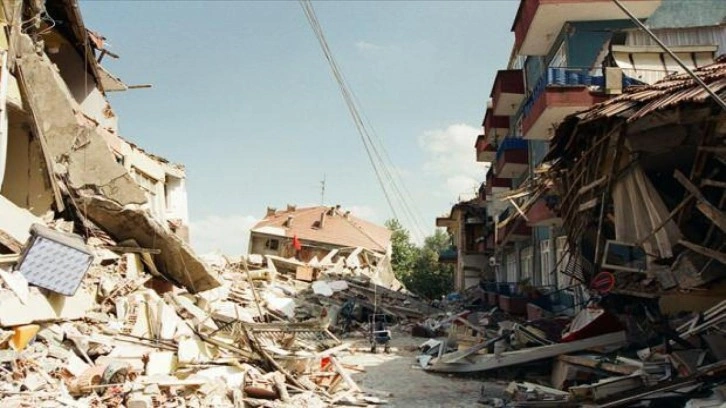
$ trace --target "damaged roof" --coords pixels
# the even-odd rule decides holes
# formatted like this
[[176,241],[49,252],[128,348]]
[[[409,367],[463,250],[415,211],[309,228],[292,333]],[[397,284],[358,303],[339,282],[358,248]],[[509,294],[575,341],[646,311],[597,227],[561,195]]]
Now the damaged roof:
[[[295,236],[302,240],[348,247],[362,247],[379,252],[386,252],[390,244],[391,230],[345,213],[336,207],[317,206],[304,208],[295,208],[291,207],[283,211],[276,211],[259,222],[250,231],[260,233],[291,238]],[[322,214],[325,214],[322,227],[320,223]]]
[[[681,73],[668,76],[652,85],[638,86],[632,86],[625,89],[621,95],[595,105],[586,110],[568,116],[558,128],[550,151],[544,160],[548,161],[560,156],[566,150],[576,126],[604,122],[619,118],[627,123],[631,123],[650,114],[686,105],[702,105],[715,104],[705,89],[686,73]],[[693,71],[721,98],[726,98],[726,55],[722,55],[712,64]]]

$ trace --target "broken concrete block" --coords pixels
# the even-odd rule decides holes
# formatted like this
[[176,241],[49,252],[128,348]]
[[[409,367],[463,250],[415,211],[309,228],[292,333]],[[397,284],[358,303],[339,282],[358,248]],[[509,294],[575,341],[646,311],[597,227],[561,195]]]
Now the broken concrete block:
[[10,341],[10,346],[16,351],[20,351],[24,350],[27,345],[32,341],[40,329],[40,326],[36,324],[29,324],[15,327],[13,335]]
[[6,284],[15,294],[23,304],[26,304],[28,300],[29,292],[28,282],[22,274],[18,272],[11,272],[0,269],[0,276]]
[[178,362],[181,364],[193,364],[207,361],[211,358],[207,353],[205,343],[197,338],[186,338],[179,341],[178,346]]
[[0,326],[6,327],[46,321],[65,320],[76,320],[84,317],[85,313],[92,308],[93,298],[84,290],[78,290],[74,296],[66,297],[62,295],[51,293],[47,296],[42,294],[37,288],[30,288],[27,304],[23,304],[14,293],[8,290],[0,292]]
[[148,361],[146,365],[145,373],[147,376],[162,375],[169,375],[176,369],[178,362],[176,354],[170,351],[164,351],[162,352],[153,352],[148,355]]
[[134,392],[127,397],[126,404],[126,408],[153,408],[154,406],[152,398],[150,395],[147,395],[142,392]]
[[0,214],[4,214],[0,219],[0,242],[14,252],[19,253],[22,249],[23,244],[27,241],[30,236],[30,227],[35,223],[42,223],[42,220],[24,209],[20,208],[3,196],[0,196]]
[[124,253],[123,257],[126,267],[126,279],[136,279],[141,276],[144,272],[143,264],[140,255],[136,253]]
[[119,203],[97,195],[82,195],[76,201],[79,210],[97,224],[106,230],[119,241],[134,239],[142,247],[162,250],[159,255],[154,255],[155,265],[163,275],[194,293],[215,288],[221,285],[221,281],[217,273],[210,270],[205,265],[194,253],[190,247],[170,231],[165,228],[140,208],[124,207]]

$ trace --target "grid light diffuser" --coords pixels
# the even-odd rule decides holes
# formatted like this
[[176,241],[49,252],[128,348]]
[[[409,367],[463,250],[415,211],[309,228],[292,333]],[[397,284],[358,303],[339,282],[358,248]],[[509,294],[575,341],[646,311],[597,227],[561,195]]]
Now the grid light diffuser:
[[73,296],[80,285],[83,278],[89,269],[93,260],[93,254],[85,245],[82,239],[76,235],[62,233],[35,223],[31,228],[31,235],[18,266],[18,270],[22,273],[30,284],[56,292],[66,296]]

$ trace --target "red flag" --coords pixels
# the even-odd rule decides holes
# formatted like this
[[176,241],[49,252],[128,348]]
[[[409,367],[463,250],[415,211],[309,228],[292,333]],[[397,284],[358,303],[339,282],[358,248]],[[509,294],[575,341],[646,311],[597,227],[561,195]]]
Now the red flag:
[[294,235],[292,243],[294,248],[296,251],[300,251],[302,248],[302,246],[296,235]]

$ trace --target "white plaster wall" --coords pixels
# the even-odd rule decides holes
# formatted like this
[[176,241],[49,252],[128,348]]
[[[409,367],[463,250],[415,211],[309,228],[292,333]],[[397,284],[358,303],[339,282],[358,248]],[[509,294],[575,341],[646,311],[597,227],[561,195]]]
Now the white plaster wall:
[[28,130],[28,124],[23,121],[20,115],[10,114],[8,130],[8,150],[5,175],[1,189],[2,194],[16,205],[27,209],[35,215],[41,216],[50,209],[54,200],[47,173],[47,167],[44,161],[39,143],[36,139],[32,138]]
[[188,225],[189,221],[188,208],[188,202],[186,186],[186,180],[182,178],[178,178],[167,174],[166,179],[165,191],[166,197],[166,219],[180,219],[184,225]]

